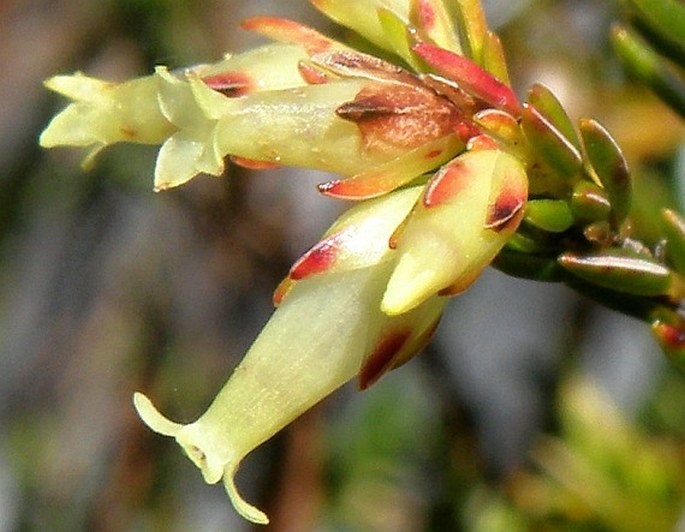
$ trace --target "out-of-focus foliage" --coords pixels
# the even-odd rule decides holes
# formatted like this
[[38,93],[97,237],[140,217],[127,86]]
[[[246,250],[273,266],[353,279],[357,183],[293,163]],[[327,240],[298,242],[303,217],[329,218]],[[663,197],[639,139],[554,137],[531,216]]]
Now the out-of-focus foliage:
[[513,503],[529,517],[532,526],[539,526],[555,518],[561,526],[575,526],[613,530],[670,530],[675,528],[682,512],[681,504],[685,495],[685,463],[681,445],[676,438],[660,434],[652,434],[628,422],[610,401],[592,383],[571,379],[562,386],[559,406],[561,429],[557,437],[543,438],[530,453],[536,472],[522,472],[510,478],[509,487]]
[[[251,175],[231,167],[231,180],[201,179],[183,189],[155,195],[148,191],[154,153],[142,147],[106,153],[92,173],[82,174],[74,153],[37,152],[35,135],[60,103],[47,97],[39,82],[58,71],[79,69],[118,81],[147,72],[156,64],[182,65],[255,44],[234,28],[249,14],[280,14],[323,25],[304,2],[205,0],[200,2],[60,0],[47,10],[41,1],[17,0],[0,6],[3,103],[0,117],[0,406],[0,530],[83,530],[88,529],[241,530],[221,492],[197,483],[196,473],[170,444],[147,433],[134,416],[128,399],[134,389],[150,389],[176,419],[189,420],[202,411],[270,312],[270,292],[289,265],[335,216],[333,202],[292,196],[292,191],[323,180],[302,172]],[[680,377],[662,366],[654,345],[635,332],[643,326],[611,317],[559,288],[492,276],[480,283],[446,316],[436,346],[411,365],[411,370],[393,375],[360,398],[350,391],[339,394],[247,462],[240,480],[273,517],[273,529],[473,530],[578,529],[636,529],[640,522],[673,524],[684,509],[682,463],[685,391]],[[653,205],[683,206],[682,124],[672,111],[638,84],[626,78],[609,44],[609,25],[626,14],[610,2],[529,1],[500,26],[516,86],[522,89],[539,80],[551,86],[572,117],[595,116],[610,129],[628,158],[636,184],[631,214],[636,235],[653,245],[662,225]],[[577,384],[577,375],[590,373],[623,411],[601,409],[609,401]],[[490,1],[497,15],[507,10]],[[534,309],[547,309],[536,321]]]

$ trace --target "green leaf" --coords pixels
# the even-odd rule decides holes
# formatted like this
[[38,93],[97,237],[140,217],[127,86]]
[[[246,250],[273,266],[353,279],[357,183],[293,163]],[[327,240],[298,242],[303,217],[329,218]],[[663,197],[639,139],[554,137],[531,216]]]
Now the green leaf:
[[632,197],[632,185],[627,163],[619,147],[605,128],[595,120],[583,118],[580,122],[580,130],[588,162],[597,177],[607,192],[611,206],[611,213],[610,220],[613,228],[617,229],[625,219],[630,209]]
[[662,217],[665,221],[664,228],[667,237],[666,250],[667,256],[680,274],[685,274],[685,220],[677,213],[669,209],[662,209]]
[[503,272],[511,276],[539,281],[550,282],[558,282],[563,280],[564,276],[564,272],[554,257],[530,253],[526,253],[510,250],[507,245],[497,256],[493,262],[493,266]]
[[479,0],[454,0],[455,19],[457,19],[460,29],[460,35],[462,35],[465,42],[462,43],[467,51],[467,56],[477,63],[483,65],[482,60],[482,52],[487,30],[487,24],[481,4]]
[[508,70],[506,59],[501,41],[496,33],[490,31],[486,31],[482,54],[483,58],[482,61],[484,69],[491,73],[493,76],[506,85],[511,85]]
[[425,68],[412,52],[411,47],[409,30],[406,23],[397,14],[390,10],[385,8],[379,8],[377,14],[379,22],[383,30],[389,44],[397,55],[406,61],[415,71],[423,71]]
[[524,233],[525,227],[520,227],[518,231],[513,234],[507,242],[504,248],[511,251],[515,252],[533,254],[549,251],[549,247],[546,243],[539,240],[536,235]]
[[580,142],[572,121],[559,101],[549,88],[539,83],[535,83],[528,92],[528,102],[562,135],[578,150],[580,150]]
[[581,179],[574,187],[571,197],[571,209],[575,218],[582,222],[594,222],[607,220],[611,211],[611,205],[605,191],[595,183]]
[[531,104],[524,104],[521,124],[524,132],[534,151],[535,155],[550,169],[570,185],[579,178],[582,167],[582,160],[579,150],[567,139],[565,135],[554,126],[544,115],[541,111]]
[[573,225],[574,219],[570,208],[567,202],[563,200],[545,199],[531,200],[527,202],[525,212],[525,222],[548,232],[559,233],[565,231]]
[[639,35],[634,31],[622,25],[615,25],[612,29],[611,35],[612,43],[619,57],[628,71],[652,90],[679,114],[685,118],[685,83],[681,77],[677,75],[664,59]]
[[641,296],[655,296],[667,294],[673,280],[673,275],[667,267],[654,261],[641,257],[634,256],[622,249],[609,249],[601,252],[589,255],[578,255],[574,253],[564,253],[558,259],[559,264],[570,272],[584,280],[596,285],[629,294]]
[[641,17],[647,24],[649,28],[664,38],[685,50],[685,3],[681,0],[631,0],[631,2],[640,13]]

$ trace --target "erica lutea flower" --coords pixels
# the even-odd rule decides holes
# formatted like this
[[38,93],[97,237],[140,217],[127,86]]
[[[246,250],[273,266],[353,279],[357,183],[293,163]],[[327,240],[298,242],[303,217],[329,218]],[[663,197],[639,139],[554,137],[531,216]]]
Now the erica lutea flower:
[[234,484],[234,475],[244,456],[311,406],[354,377],[362,390],[415,355],[433,335],[448,297],[464,291],[497,254],[521,222],[528,193],[527,159],[517,137],[521,106],[509,85],[499,41],[488,31],[477,1],[365,0],[353,3],[334,0],[311,0],[319,10],[362,35],[403,67],[355,50],[294,21],[265,17],[250,19],[242,26],[271,38],[275,43],[207,65],[172,71],[160,66],[153,75],[118,84],[92,79],[82,74],[48,79],[47,86],[73,100],[48,126],[39,139],[44,147],[67,145],[90,147],[87,165],[101,148],[119,142],[161,144],[155,170],[155,190],[177,186],[200,174],[223,175],[227,156],[236,164],[254,168],[287,165],[322,169],[342,176],[318,185],[321,194],[356,202],[292,268],[273,296],[277,310],[205,414],[186,426],[166,419],[143,394],[135,393],[134,402],[140,416],[153,431],[175,438],[209,483],[222,481],[237,511],[252,522],[267,523],[267,517],[240,497]]

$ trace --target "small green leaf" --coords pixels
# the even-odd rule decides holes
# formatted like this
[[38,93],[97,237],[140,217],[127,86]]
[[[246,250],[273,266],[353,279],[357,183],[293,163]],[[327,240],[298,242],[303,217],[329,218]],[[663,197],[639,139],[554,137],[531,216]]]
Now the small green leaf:
[[390,10],[385,8],[379,8],[377,14],[379,22],[389,44],[395,53],[403,59],[414,69],[418,71],[426,70],[421,63],[412,52],[407,25],[397,14]]
[[545,243],[539,241],[532,235],[528,234],[524,234],[522,226],[519,230],[512,235],[503,248],[516,252],[525,253],[541,253],[549,249]]
[[457,0],[448,4],[455,4],[455,18],[457,19],[460,29],[460,33],[464,38],[464,42],[462,43],[468,52],[467,56],[477,63],[483,65],[482,60],[483,47],[487,30],[487,24],[481,4],[479,0]]
[[632,185],[627,164],[619,147],[605,128],[595,120],[583,118],[580,122],[580,130],[588,162],[597,177],[607,192],[611,206],[611,213],[610,220],[613,228],[617,229],[625,219],[630,209],[632,197]]
[[646,22],[650,29],[680,48],[685,50],[685,3],[681,0],[631,0],[631,2],[639,11],[642,19]]
[[582,163],[580,152],[544,115],[541,111],[531,104],[524,104],[523,108],[521,125],[526,136],[535,151],[535,155],[555,173],[570,184],[576,180],[580,174]]
[[486,31],[482,54],[483,56],[483,67],[500,81],[506,85],[511,85],[510,81],[507,64],[501,41],[496,33],[490,31]]
[[562,200],[546,199],[539,199],[527,201],[525,212],[525,222],[548,232],[559,233],[565,231],[573,225],[574,219],[570,208],[567,202]]
[[493,262],[493,266],[503,272],[511,276],[539,281],[550,282],[558,282],[562,280],[564,272],[554,257],[513,251],[507,245],[497,256]]
[[607,220],[611,211],[611,205],[604,190],[593,182],[582,180],[574,186],[571,198],[571,209],[575,218],[580,221],[585,222],[593,222]]
[[685,274],[685,220],[677,213],[669,209],[662,209],[662,216],[665,222],[664,228],[667,238],[666,250],[667,256],[671,261],[680,274]]
[[549,88],[537,82],[529,91],[528,96],[528,102],[562,135],[578,150],[580,150],[580,142],[572,121],[559,101]]
[[634,31],[622,25],[617,24],[612,29],[611,36],[614,47],[617,53],[627,70],[653,91],[678,113],[685,117],[685,81],[674,72],[663,58],[657,53],[652,48],[643,38]]
[[610,249],[591,255],[578,255],[574,253],[564,253],[558,259],[559,264],[573,274],[586,281],[600,286],[629,294],[643,296],[656,296],[666,294],[672,285],[673,275],[667,267],[654,261],[641,257],[634,256],[622,249]]

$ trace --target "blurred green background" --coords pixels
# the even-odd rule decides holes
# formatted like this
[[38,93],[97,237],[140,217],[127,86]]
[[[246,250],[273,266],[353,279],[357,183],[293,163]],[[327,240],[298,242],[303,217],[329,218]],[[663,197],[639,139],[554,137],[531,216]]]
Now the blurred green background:
[[[135,390],[145,391],[165,413],[180,421],[191,421],[204,410],[269,316],[271,291],[291,264],[335,218],[342,205],[317,195],[313,186],[326,178],[311,171],[283,170],[255,173],[231,167],[223,179],[199,177],[186,186],[159,194],[151,192],[155,148],[129,146],[107,149],[92,172],[82,172],[78,150],[40,151],[36,141],[42,126],[66,102],[44,90],[40,81],[54,74],[78,70],[115,81],[148,73],[157,63],[176,67],[219,59],[225,51],[241,51],[263,41],[237,28],[241,19],[258,14],[286,15],[341,35],[303,0],[7,0],[0,3],[0,411],[0,531],[179,531],[250,530],[235,514],[221,487],[207,485],[173,442],[150,433],[134,415],[130,397]],[[516,280],[489,270],[469,292],[452,303],[435,340],[423,355],[361,395],[348,385],[248,457],[238,478],[243,493],[273,517],[268,531],[353,531],[670,530],[685,525],[685,379],[666,362],[644,324],[597,307],[563,287]],[[648,241],[654,199],[681,209],[685,178],[683,126],[663,104],[625,76],[608,45],[608,27],[623,15],[620,3],[594,0],[485,1],[490,22],[501,32],[519,94],[536,80],[551,86],[573,117],[592,116],[604,123],[620,142],[632,167],[639,199],[633,214]]]

